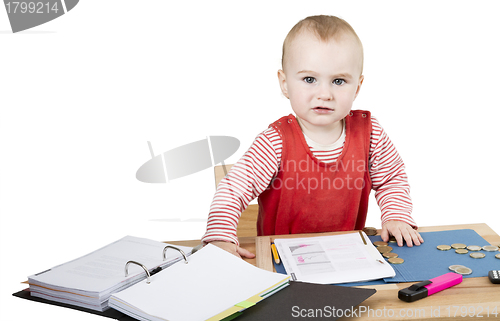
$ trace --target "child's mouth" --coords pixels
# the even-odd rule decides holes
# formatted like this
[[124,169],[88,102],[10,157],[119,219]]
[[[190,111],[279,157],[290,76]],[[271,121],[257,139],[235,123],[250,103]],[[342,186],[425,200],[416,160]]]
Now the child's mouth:
[[335,110],[326,107],[318,106],[319,107],[314,107],[313,110],[318,113],[327,113],[332,112]]

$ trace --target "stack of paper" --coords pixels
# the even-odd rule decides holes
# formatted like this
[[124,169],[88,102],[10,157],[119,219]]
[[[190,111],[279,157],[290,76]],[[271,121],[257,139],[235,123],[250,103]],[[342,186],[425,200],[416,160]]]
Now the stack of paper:
[[[167,250],[167,260],[163,261],[163,250],[167,244],[151,240],[128,236],[82,257],[29,277],[30,292],[32,296],[100,311],[105,311],[108,307],[107,303],[111,294],[124,289],[146,278],[146,272],[140,266],[131,264],[128,269],[129,275],[125,278],[125,264],[131,260],[139,262],[145,266],[150,272],[159,268],[164,268],[180,260],[183,256],[176,250]],[[184,251],[187,256],[191,253],[191,248],[187,247],[176,246]]]
[[219,320],[252,306],[258,302],[287,286],[289,277],[284,275],[262,270],[227,252],[213,245],[209,244],[188,258],[189,263],[178,262],[161,272],[152,276],[150,285],[143,281],[127,289],[112,295],[109,301],[111,307],[140,320],[152,320],[156,321],[165,320],[175,321],[198,320]]

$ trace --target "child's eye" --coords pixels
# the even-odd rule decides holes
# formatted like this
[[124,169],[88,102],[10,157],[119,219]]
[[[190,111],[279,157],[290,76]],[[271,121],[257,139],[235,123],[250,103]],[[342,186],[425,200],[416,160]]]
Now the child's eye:
[[339,86],[344,84],[345,82],[345,80],[341,79],[336,79],[332,82],[336,85],[340,85]]
[[305,81],[305,82],[310,84],[315,82],[316,81],[314,77],[309,77],[309,76],[302,79]]

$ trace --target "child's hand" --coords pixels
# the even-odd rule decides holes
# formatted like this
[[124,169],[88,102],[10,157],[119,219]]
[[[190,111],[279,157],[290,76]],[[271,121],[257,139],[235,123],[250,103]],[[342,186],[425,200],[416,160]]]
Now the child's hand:
[[424,242],[423,238],[421,237],[419,233],[415,230],[408,224],[404,222],[395,220],[390,220],[385,223],[382,228],[381,237],[384,242],[388,242],[390,234],[396,238],[398,246],[403,246],[403,237],[408,247],[412,247],[414,243],[417,246]]
[[212,244],[240,258],[244,257],[247,258],[255,258],[255,254],[254,254],[247,250],[240,247],[235,244],[230,242],[220,241],[214,241],[209,243]]

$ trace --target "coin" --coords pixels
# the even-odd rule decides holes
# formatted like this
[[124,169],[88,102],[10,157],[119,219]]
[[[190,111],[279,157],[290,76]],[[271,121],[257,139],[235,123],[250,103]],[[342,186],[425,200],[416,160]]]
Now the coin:
[[369,236],[373,236],[377,235],[377,229],[373,227],[365,227],[364,229],[363,227],[363,232],[364,230],[365,234]]
[[496,253],[495,258],[500,259],[500,253],[498,254],[497,255]]
[[389,239],[389,242],[392,243],[397,243],[397,241],[395,237],[393,236],[392,235]]
[[468,275],[472,273],[472,270],[470,268],[464,267],[460,267],[456,269],[455,272],[463,275]]
[[389,245],[385,242],[381,241],[375,241],[377,242],[373,242],[373,246],[374,245],[377,247],[381,246],[385,246]]
[[470,257],[474,258],[475,259],[485,258],[483,257],[487,256],[483,253],[473,252],[475,253],[470,253]]
[[385,253],[382,255],[386,258],[397,258],[398,256],[398,254],[391,252],[386,252],[388,253]]
[[498,247],[497,246],[487,245],[485,246],[484,246],[481,248],[485,251],[491,252],[496,251],[498,251]]
[[461,243],[455,243],[450,246],[454,249],[465,249],[466,247],[466,245]]
[[400,264],[404,263],[404,259],[400,258],[389,258],[388,261],[389,263],[394,264]]
[[471,245],[467,246],[467,249],[470,251],[480,251],[481,249],[481,247],[476,245]]
[[458,268],[466,268],[465,266],[461,265],[451,265],[450,267],[449,265],[449,270],[454,271]]
[[442,251],[446,251],[451,249],[451,246],[447,245],[438,245],[437,248],[438,249]]
[[392,247],[388,246],[380,246],[376,248],[380,253],[384,254],[385,253],[391,252],[392,251]]
[[456,249],[455,252],[459,254],[467,254],[468,252],[468,250],[466,249]]

